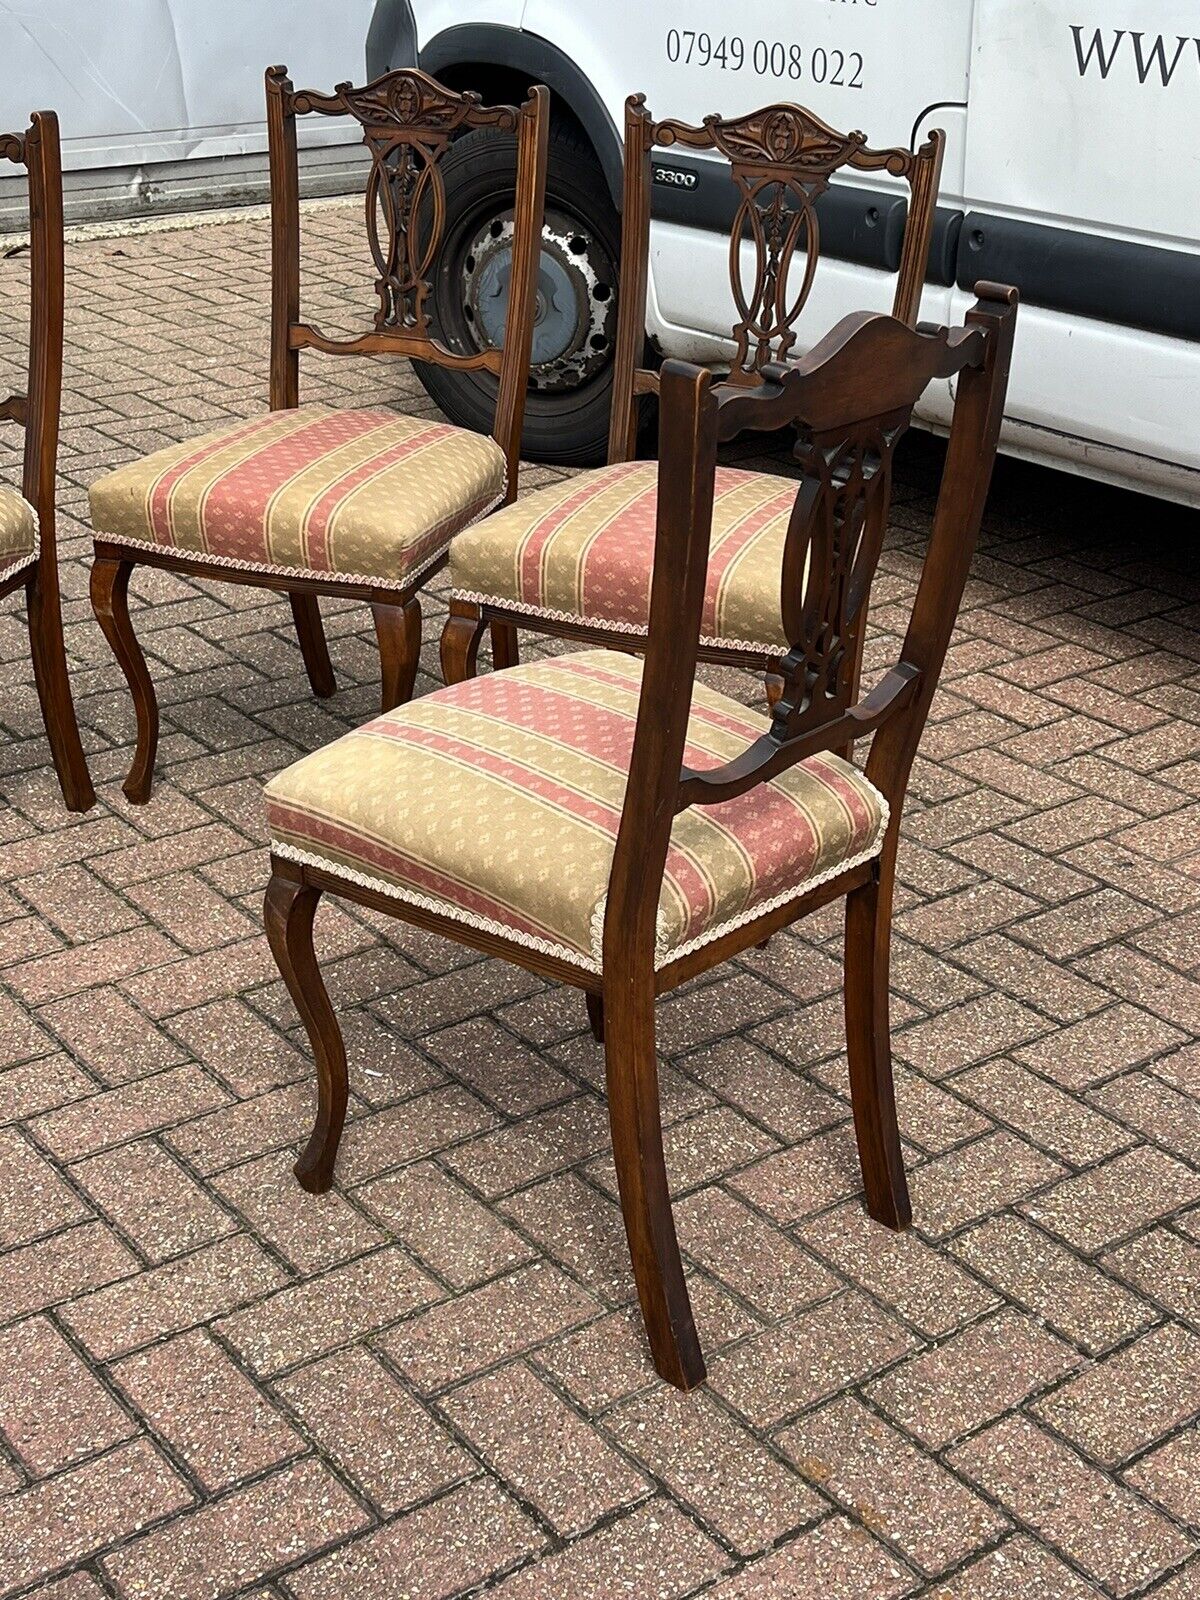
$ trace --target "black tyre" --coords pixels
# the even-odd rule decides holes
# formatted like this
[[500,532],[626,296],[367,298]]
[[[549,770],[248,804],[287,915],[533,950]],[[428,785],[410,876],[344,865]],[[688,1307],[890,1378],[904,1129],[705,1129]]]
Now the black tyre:
[[[615,334],[620,227],[600,166],[584,135],[568,121],[554,121],[549,138],[546,205],[530,385],[524,417],[523,452],[528,458],[555,464],[590,464],[604,459],[608,433]],[[446,226],[433,281],[431,319],[448,348],[467,353],[502,342],[510,272],[516,144],[483,129],[457,141],[441,163],[447,198]],[[426,363],[414,363],[420,381],[445,414],[460,425],[487,433],[493,425],[497,386],[490,373],[456,372]]]

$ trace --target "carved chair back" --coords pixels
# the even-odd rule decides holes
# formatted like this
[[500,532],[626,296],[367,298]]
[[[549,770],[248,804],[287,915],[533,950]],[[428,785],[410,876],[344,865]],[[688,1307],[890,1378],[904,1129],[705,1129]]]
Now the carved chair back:
[[[651,969],[655,918],[673,817],[688,806],[729,800],[820,751],[838,751],[862,736],[874,734],[865,772],[892,810],[884,859],[893,857],[905,789],[956,618],[988,491],[1003,412],[1016,314],[1017,291],[983,283],[962,327],[916,330],[889,316],[858,313],[845,318],[798,363],[767,365],[758,388],[714,387],[709,373],[677,361],[664,364],[660,394],[660,487],[648,643],[630,772],[609,889],[604,941],[620,945],[646,939]],[[783,560],[786,628],[791,647],[781,667],[785,687],[763,735],[721,768],[695,772],[682,765],[707,573],[717,444],[744,431],[771,431],[789,425],[797,428],[797,451],[806,468],[791,517]],[[858,640],[887,522],[895,447],[931,380],[957,378],[955,408],[932,530],[900,659],[861,700],[857,688]]]
[[0,400],[0,420],[12,420],[24,426],[22,493],[38,514],[44,576],[51,577],[55,544],[55,488],[62,377],[64,304],[64,255],[62,177],[58,120],[52,111],[33,112],[28,130],[21,134],[0,134],[0,157],[25,167],[28,175],[31,297],[27,391]]
[[[928,260],[945,142],[944,133],[935,130],[918,150],[869,147],[862,132],[839,133],[802,106],[778,103],[733,120],[710,114],[699,127],[674,120],[656,122],[646,109],[643,95],[626,101],[620,301],[609,455],[611,461],[632,459],[636,449],[638,397],[657,391],[657,375],[642,368],[648,271],[652,150],[677,145],[724,156],[737,199],[730,237],[729,277],[738,319],[731,330],[735,346],[727,382],[748,386],[760,383],[765,366],[786,359],[796,340],[796,325],[811,292],[821,250],[817,202],[839,170],[882,171],[908,182],[910,193],[892,315],[908,325],[915,323]],[[746,271],[746,243],[750,246],[751,272]]]
[[[272,312],[271,407],[280,410],[298,405],[298,351],[308,347],[332,354],[397,354],[452,368],[490,371],[499,381],[493,434],[508,458],[509,499],[515,497],[520,440],[531,352],[545,185],[549,100],[547,89],[535,86],[523,106],[485,106],[477,93],[450,91],[417,69],[398,69],[360,87],[340,83],[330,94],[294,89],[285,67],[271,67],[266,74],[272,217]],[[511,281],[503,347],[466,354],[452,352],[434,335],[427,302],[446,221],[446,198],[440,163],[458,133],[484,128],[517,138],[517,168]],[[300,240],[296,118],[308,114],[351,118],[359,123],[370,161],[365,194],[367,238],[377,273],[375,288],[379,301],[371,331],[341,340],[300,319]]]

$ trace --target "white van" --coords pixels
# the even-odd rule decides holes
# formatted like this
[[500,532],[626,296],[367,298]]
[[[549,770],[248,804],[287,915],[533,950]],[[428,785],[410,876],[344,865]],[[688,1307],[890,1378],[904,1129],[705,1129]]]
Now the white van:
[[[710,110],[735,115],[776,100],[799,100],[841,130],[864,129],[872,144],[908,144],[938,126],[949,135],[939,214],[922,317],[941,321],[962,314],[977,279],[1017,283],[1024,301],[1002,445],[1008,452],[1200,505],[1200,7],[1195,0],[790,0],[786,6],[754,0],[478,0],[377,0],[366,63],[371,74],[414,61],[445,81],[509,99],[535,79],[551,86],[557,111],[549,181],[545,311],[538,331],[541,391],[530,399],[527,442],[544,459],[581,460],[602,450],[607,418],[607,352],[618,241],[620,135],[625,96],[642,90],[654,115],[699,121]],[[726,268],[732,188],[722,164],[669,150],[655,169],[649,333],[666,354],[719,362],[734,318]],[[828,246],[799,330],[801,346],[852,308],[889,306],[903,204],[900,185],[855,178],[826,197],[821,229]],[[479,251],[489,249],[497,185],[457,169],[458,259],[438,276],[439,307],[446,323],[482,338],[497,321],[480,292]],[[428,380],[440,403],[460,421],[478,420],[481,397],[468,378],[438,372]],[[948,395],[928,405],[924,421],[935,427],[948,412]]]
[[[264,197],[263,66],[284,60],[298,83],[321,87],[411,63],[493,99],[518,99],[533,80],[551,86],[554,112],[535,387],[527,411],[526,448],[548,461],[594,460],[604,450],[616,297],[623,100],[641,90],[657,118],[741,113],[776,100],[798,100],[844,131],[861,128],[874,145],[908,143],[938,125],[950,136],[923,316],[940,321],[960,314],[978,278],[1018,283],[1024,300],[1003,442],[1007,451],[1200,505],[1200,0],[741,0],[336,0],[120,0],[29,0],[0,6],[0,127],[20,127],[33,106],[54,106],[62,122],[68,213],[74,220]],[[648,332],[665,353],[719,362],[734,318],[725,259],[733,189],[721,162],[670,150],[656,166]],[[451,228],[434,290],[442,328],[470,346],[502,327],[507,241],[503,220],[512,162],[456,160],[447,156]],[[899,185],[853,178],[822,201],[823,261],[798,334],[810,343],[846,310],[888,306],[905,203]],[[362,184],[356,127],[312,117],[301,124],[303,191],[315,194]],[[422,374],[447,413],[465,424],[490,425],[489,379],[435,369]],[[0,183],[0,228],[22,203],[13,180]],[[935,427],[946,413],[946,396],[928,403],[924,420]]]

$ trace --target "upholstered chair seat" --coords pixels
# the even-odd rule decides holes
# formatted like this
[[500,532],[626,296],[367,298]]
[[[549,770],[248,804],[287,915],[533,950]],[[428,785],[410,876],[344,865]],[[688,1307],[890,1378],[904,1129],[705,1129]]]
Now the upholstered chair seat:
[[[398,708],[288,767],[267,786],[266,799],[274,855],[321,868],[477,928],[499,933],[599,972],[604,911],[641,690],[642,662],[621,652],[591,651],[540,661],[452,686]],[[889,815],[885,801],[859,771],[831,753],[821,753],[730,802],[681,812],[675,823],[658,912],[658,964],[704,944],[879,852]],[[731,759],[761,732],[762,720],[733,699],[696,685],[684,760],[699,770]]]
[[14,489],[0,484],[0,576],[10,575],[33,559],[36,554],[38,541],[37,518],[33,507]]
[[[452,542],[449,567],[453,596],[472,603],[490,599],[531,617],[645,635],[648,623],[657,502],[658,464],[641,461],[612,464],[529,494]],[[709,567],[700,641],[707,647],[782,655],[788,647],[782,619],[780,574],[788,524],[798,486],[793,478],[720,467],[716,475]]]
[[227,566],[293,575],[408,584],[442,556],[451,537],[500,503],[506,491],[506,459],[493,438],[440,423],[380,410],[340,410],[310,405],[270,413],[211,432],[122,466],[90,486],[91,517],[97,536],[112,543],[179,552]]

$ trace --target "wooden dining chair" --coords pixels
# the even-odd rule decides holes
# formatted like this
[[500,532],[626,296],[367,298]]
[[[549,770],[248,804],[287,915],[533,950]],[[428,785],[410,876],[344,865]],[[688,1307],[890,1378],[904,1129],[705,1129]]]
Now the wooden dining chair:
[[[655,998],[840,896],[846,898],[845,1003],[851,1092],[868,1212],[891,1228],[905,1228],[911,1215],[893,1101],[889,1027],[889,948],[895,860],[905,789],[957,614],[989,484],[1003,412],[1017,293],[985,284],[963,327],[915,330],[888,315],[851,315],[792,368],[766,365],[761,386],[714,388],[708,372],[671,360],[662,369],[655,560],[646,659],[604,649],[561,655],[454,684],[384,716],[287,768],[266,787],[273,865],[264,914],[272,951],[310,1037],[318,1075],[318,1119],[295,1171],[306,1190],[329,1188],[348,1098],[345,1046],[313,952],[313,913],[326,890],[586,991],[603,1036],[614,1159],[637,1287],[657,1371],[684,1389],[705,1376],[673,1225],[663,1153],[655,1057]],[[769,720],[694,681],[703,611],[719,439],[794,424],[802,467],[782,558],[785,627],[784,689]],[[955,377],[955,411],[929,544],[899,661],[860,699],[853,693],[853,665],[888,516],[895,448],[929,382]],[[868,734],[874,741],[861,770],[833,753]]]
[[0,401],[0,419],[24,425],[21,492],[0,484],[0,597],[25,589],[34,675],[51,753],[67,809],[84,813],[94,804],[95,796],[78,731],[64,649],[56,539],[56,471],[62,383],[64,302],[64,255],[62,177],[58,121],[53,111],[34,112],[25,133],[0,134],[0,156],[28,169],[31,295],[27,391]]
[[[283,66],[266,72],[272,226],[270,412],[162,450],[102,477],[89,491],[96,550],[91,582],[94,610],[130,685],[137,713],[137,750],[123,789],[132,802],[148,800],[159,731],[155,692],[129,618],[126,590],[138,564],[201,577],[249,584],[287,592],[310,685],[322,697],[335,688],[316,597],[325,594],[366,600],[371,605],[380,654],[384,710],[411,696],[421,644],[420,588],[445,562],[450,536],[515,498],[535,307],[548,136],[548,90],[536,86],[522,107],[482,105],[478,94],[450,92],[417,69],[396,70],[361,88],[342,83],[330,94],[294,89]],[[439,164],[453,139],[479,130],[516,139],[518,156],[511,279],[504,345],[467,355],[446,349],[431,326],[428,297],[446,221],[446,197]],[[374,328],[339,339],[300,319],[300,239],[296,118],[308,114],[359,122],[371,161],[366,184],[366,231],[377,274]],[[452,368],[485,370],[498,380],[492,436],[387,410],[342,410],[299,404],[298,355],[303,348],[335,355],[401,355]]]
[[[774,105],[733,120],[712,115],[697,127],[676,121],[655,122],[638,94],[626,102],[621,270],[608,465],[538,491],[450,546],[450,614],[440,644],[444,679],[450,684],[474,673],[482,634],[490,625],[495,666],[517,661],[517,625],[584,641],[642,648],[648,627],[657,478],[655,464],[635,460],[642,399],[657,392],[658,375],[644,366],[653,150],[677,146],[714,153],[714,186],[725,168],[731,195],[729,279],[736,312],[728,383],[757,384],[767,363],[789,358],[821,256],[818,202],[838,172],[883,171],[909,185],[892,311],[900,321],[915,323],[928,261],[945,140],[936,130],[919,150],[871,149],[862,133],[840,134],[802,106]],[[788,650],[778,575],[795,485],[789,477],[721,466],[717,473],[709,577],[701,628],[700,658],[767,671],[770,695],[781,687],[774,665]]]

